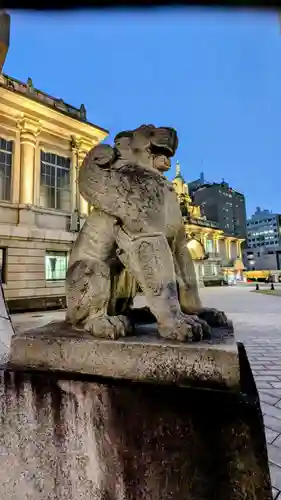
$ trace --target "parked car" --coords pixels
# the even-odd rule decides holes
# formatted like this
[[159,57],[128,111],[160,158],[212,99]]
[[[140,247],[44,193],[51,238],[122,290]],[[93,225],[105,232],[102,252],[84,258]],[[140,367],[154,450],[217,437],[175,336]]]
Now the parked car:
[[216,276],[215,278],[209,277],[205,277],[207,278],[203,278],[203,282],[206,287],[211,286],[225,286],[229,285],[228,280],[227,280],[223,277],[217,278]]

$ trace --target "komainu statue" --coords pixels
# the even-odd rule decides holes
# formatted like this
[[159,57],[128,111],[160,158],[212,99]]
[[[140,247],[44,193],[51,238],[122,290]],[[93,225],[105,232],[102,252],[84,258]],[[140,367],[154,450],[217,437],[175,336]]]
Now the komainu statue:
[[187,247],[187,241],[178,200],[172,185],[162,174],[170,168],[170,159],[174,154],[178,145],[177,132],[172,128],[144,125],[134,130],[121,132],[115,138],[113,148],[109,145],[98,145],[87,154],[81,167],[78,180],[80,193],[93,208],[77,238],[71,254],[66,282],[67,294],[67,321],[97,337],[116,339],[131,333],[132,327],[129,311],[138,287],[143,291],[150,311],[157,321],[159,333],[163,338],[183,341],[189,339],[198,340],[210,336],[210,327],[230,325],[223,312],[202,307],[199,296],[193,262]]

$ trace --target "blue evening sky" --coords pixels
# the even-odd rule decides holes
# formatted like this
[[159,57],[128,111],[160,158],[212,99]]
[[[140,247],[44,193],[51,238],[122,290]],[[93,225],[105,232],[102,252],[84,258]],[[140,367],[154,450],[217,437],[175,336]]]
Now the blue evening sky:
[[85,104],[89,120],[110,130],[110,139],[121,129],[133,128],[143,123],[172,126],[178,130],[180,143],[176,158],[180,161],[184,177],[189,181],[197,178],[202,169],[208,180],[220,181],[223,177],[234,188],[244,193],[247,199],[247,210],[249,216],[258,205],[281,213],[281,35],[277,14],[245,11],[195,10],[177,8],[141,11],[85,11],[56,14],[12,12],[10,49],[4,72],[25,82],[31,76],[36,87],[73,105]]

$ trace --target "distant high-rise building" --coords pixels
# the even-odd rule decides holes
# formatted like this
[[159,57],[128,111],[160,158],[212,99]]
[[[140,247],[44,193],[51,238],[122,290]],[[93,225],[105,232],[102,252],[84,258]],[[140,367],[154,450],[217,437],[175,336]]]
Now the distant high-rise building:
[[201,186],[205,184],[206,182],[203,171],[202,173],[201,171],[199,178],[193,181],[188,183],[189,191],[191,197],[193,197],[193,194],[196,189]]
[[247,221],[247,243],[248,248],[257,248],[266,247],[269,249],[273,249],[277,247],[281,246],[281,215],[279,214],[273,213],[268,210],[263,210],[259,207],[257,207],[256,211]]
[[227,182],[223,181],[220,183],[201,183],[202,178],[189,184],[190,193],[195,204],[200,205],[202,213],[207,219],[212,220],[218,223],[219,228],[228,234],[246,238],[246,214],[245,199],[244,195],[231,188]]

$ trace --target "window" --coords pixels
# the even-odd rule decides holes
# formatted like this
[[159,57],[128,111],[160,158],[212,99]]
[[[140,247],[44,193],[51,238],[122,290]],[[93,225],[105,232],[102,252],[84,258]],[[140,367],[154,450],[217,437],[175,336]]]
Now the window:
[[6,283],[6,261],[7,249],[2,247],[2,249],[0,246],[0,281],[3,283],[1,284]]
[[213,252],[213,241],[211,240],[206,240],[206,252]]
[[45,279],[48,281],[60,281],[65,280],[68,263],[68,252],[61,252],[47,251],[45,258]]
[[57,154],[47,153],[41,150],[41,167],[40,190],[40,205],[46,208],[59,209],[69,211],[71,210],[70,197],[70,159],[56,155]]
[[8,201],[11,200],[11,186],[12,164],[12,153],[13,145],[12,141],[8,141],[0,137],[0,200]]

